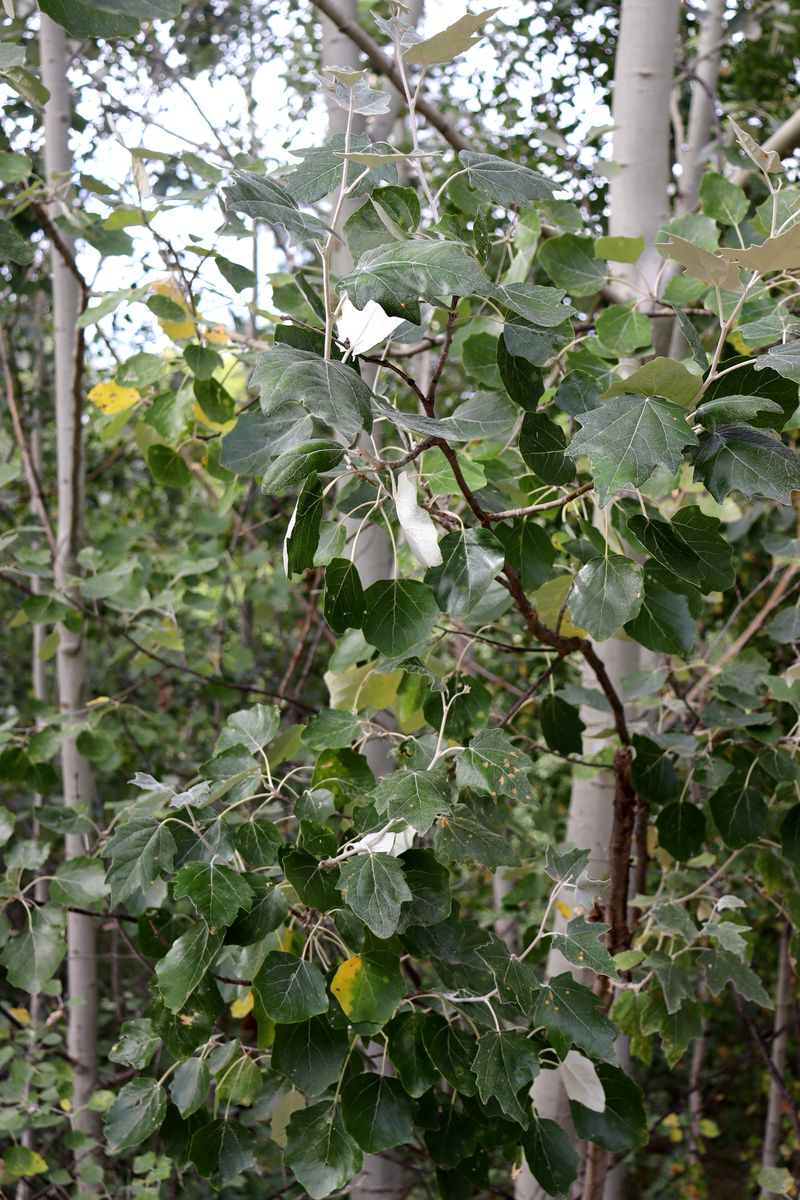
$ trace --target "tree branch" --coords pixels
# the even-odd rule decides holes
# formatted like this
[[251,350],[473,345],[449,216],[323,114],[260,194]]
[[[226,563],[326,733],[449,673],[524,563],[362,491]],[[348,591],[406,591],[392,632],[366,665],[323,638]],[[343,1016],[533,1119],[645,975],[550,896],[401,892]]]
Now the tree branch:
[[[311,0],[316,8],[322,13],[363,52],[375,68],[388,79],[401,94],[405,94],[401,75],[395,63],[357,22],[349,19],[340,10],[334,0]],[[417,101],[416,108],[455,150],[466,150],[471,148],[471,142],[458,132],[455,128],[434,105],[420,95]]]

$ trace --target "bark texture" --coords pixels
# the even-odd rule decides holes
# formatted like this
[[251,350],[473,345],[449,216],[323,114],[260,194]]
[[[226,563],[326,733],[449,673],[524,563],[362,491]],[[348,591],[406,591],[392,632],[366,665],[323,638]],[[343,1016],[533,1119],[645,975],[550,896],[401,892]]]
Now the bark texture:
[[[56,590],[67,599],[74,595],[77,558],[81,542],[83,479],[81,419],[81,347],[76,326],[81,300],[78,282],[61,252],[73,250],[71,240],[64,234],[61,249],[52,246],[52,305],[58,512],[54,573]],[[100,1137],[99,1116],[86,1107],[97,1082],[97,978],[95,920],[70,912],[67,927],[67,981],[69,1004],[67,1047],[74,1071],[72,1128],[91,1137]],[[69,141],[71,105],[67,73],[68,52],[64,30],[42,13],[40,32],[42,79],[51,96],[45,107],[45,168],[50,194],[49,214],[52,221],[62,213],[71,185],[72,162]],[[84,712],[87,695],[86,645],[83,632],[74,633],[61,624],[56,662],[59,704],[64,732],[61,755],[64,803],[68,808],[92,807],[95,799],[94,780],[89,762],[78,751],[76,726]],[[83,854],[86,849],[82,836],[66,836],[66,859]],[[94,1189],[84,1183],[86,1195]]]
[[715,98],[719,79],[720,59],[725,11],[725,0],[707,0],[704,11],[699,13],[700,27],[696,57],[693,69],[692,91],[685,142],[678,154],[681,170],[677,206],[680,212],[692,211],[697,203],[699,185],[707,164],[709,146],[716,124]]

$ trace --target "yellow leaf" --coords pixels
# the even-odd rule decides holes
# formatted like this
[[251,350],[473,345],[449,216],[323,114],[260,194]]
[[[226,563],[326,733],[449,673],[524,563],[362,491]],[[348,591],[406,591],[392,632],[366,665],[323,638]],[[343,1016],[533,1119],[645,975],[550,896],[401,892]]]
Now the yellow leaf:
[[248,989],[243,996],[238,998],[231,1004],[230,1009],[231,1015],[237,1019],[243,1019],[252,1011],[254,1003],[252,989]]
[[569,919],[572,915],[572,909],[563,900],[557,900],[555,905],[560,915],[565,919]]
[[131,408],[139,402],[141,396],[137,388],[125,387],[111,381],[96,384],[88,394],[88,399],[106,415],[111,415],[123,412]]
[[195,323],[191,316],[182,292],[177,283],[171,279],[164,279],[152,284],[152,291],[170,300],[182,308],[187,315],[186,319],[181,321],[164,319],[159,318],[159,325],[167,337],[174,341],[189,339],[195,336]]
[[26,1026],[30,1024],[31,1018],[28,1009],[23,1007],[15,1007],[8,1010],[10,1014],[18,1023]]
[[356,955],[343,962],[339,967],[331,983],[331,991],[337,999],[346,1015],[350,1015],[353,1005],[354,994],[363,971],[361,955]]
[[67,1113],[71,1112],[73,1107],[71,1101],[67,1098],[63,1098],[59,1100],[59,1106],[62,1110]]
[[199,404],[195,402],[192,407],[192,416],[199,422],[214,432],[226,433],[230,431],[236,423],[236,418],[226,422],[218,423],[207,416]]
[[229,331],[225,326],[219,325],[211,327],[207,327],[205,333],[206,339],[209,344],[218,345],[227,345],[229,338]]
[[586,631],[573,623],[565,603],[572,581],[571,576],[563,575],[548,581],[534,593],[534,605],[543,623],[551,629],[556,630],[563,636],[571,637],[575,636],[584,637]]

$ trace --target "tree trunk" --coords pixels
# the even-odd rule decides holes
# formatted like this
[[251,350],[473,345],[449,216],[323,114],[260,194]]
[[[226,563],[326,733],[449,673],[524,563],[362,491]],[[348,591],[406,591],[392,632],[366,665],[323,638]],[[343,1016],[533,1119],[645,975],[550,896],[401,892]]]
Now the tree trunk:
[[[56,246],[52,247],[52,277],[58,516],[54,572],[56,589],[67,601],[72,596],[80,546],[83,484],[79,347],[76,322],[81,307],[78,282]],[[70,912],[67,929],[68,951],[67,967],[69,1007],[67,1049],[74,1068],[73,1128],[93,1139],[100,1136],[99,1116],[87,1107],[96,1085],[97,1051],[97,975],[94,919]],[[72,165],[69,142],[71,115],[70,95],[66,72],[68,56],[65,31],[42,13],[40,31],[42,78],[51,96],[45,107],[45,170],[51,193],[51,217],[57,217],[69,192]],[[58,692],[63,731],[61,756],[65,807],[91,807],[96,796],[90,763],[78,752],[75,726],[85,709],[87,683],[86,648],[83,632],[73,633],[60,624],[57,663]],[[86,852],[82,836],[66,835],[66,857],[70,859]],[[94,1188],[83,1182],[84,1193],[91,1194]],[[77,1156],[85,1158],[85,1147],[78,1149]],[[72,242],[62,234],[67,250]]]
[[[616,52],[612,116],[614,126],[613,159],[616,168],[610,183],[609,235],[614,236],[645,236],[646,250],[636,267],[618,267],[618,298],[625,302],[637,293],[624,287],[624,281],[640,288],[643,275],[651,297],[655,298],[668,269],[654,247],[656,235],[669,218],[669,187],[672,177],[670,104],[680,0],[622,0],[618,43]],[[674,323],[673,317],[653,317],[654,344],[658,353],[667,353]]]
[[676,206],[679,212],[692,211],[697,204],[699,185],[706,166],[707,157],[704,153],[710,142],[716,118],[715,99],[719,79],[720,57],[725,10],[725,0],[706,0],[705,12],[699,14],[700,26],[685,145],[679,148],[678,156],[681,167],[681,174]]
[[[587,873],[591,879],[606,879],[609,873],[609,851],[613,818],[614,777],[611,771],[599,770],[589,775],[576,775],[573,782],[565,841],[566,845],[590,850]],[[564,1128],[572,1130],[568,1099],[556,1072],[544,1071],[535,1080],[531,1093],[536,1111],[540,1117],[552,1119]],[[613,638],[602,645],[602,657],[613,685],[618,691],[622,678],[638,667],[638,644]],[[584,737],[584,756],[589,758],[600,752],[608,743],[608,738],[592,736],[592,732],[608,728],[609,713],[582,706],[581,717],[588,729]],[[568,970],[578,981],[591,986],[593,976],[570,965],[558,950],[550,950],[545,974],[549,978]],[[516,1200],[548,1200],[525,1165],[517,1179]],[[560,898],[570,910],[576,902],[575,886],[566,886],[560,893]],[[582,681],[585,686],[596,687],[595,675],[585,668]],[[568,919],[559,914],[554,922],[556,929],[564,929]]]
[[[636,270],[619,267],[614,283],[615,297],[622,301],[638,298],[643,274],[652,297],[656,295],[662,260],[654,248],[655,236],[669,216],[668,190],[671,176],[670,135],[670,98],[680,0],[622,0],[616,57],[612,117],[614,128],[613,159],[616,169],[610,184],[609,234],[613,236],[645,236],[646,248]],[[574,777],[566,836],[566,844],[590,850],[588,870],[590,878],[607,878],[609,871],[609,848],[613,819],[614,780],[611,772],[600,770],[587,777],[579,773]],[[537,1112],[571,1129],[568,1100],[554,1072],[542,1072],[531,1090]],[[598,650],[618,691],[622,678],[639,667],[639,646],[614,638]],[[590,735],[584,738],[584,753],[590,758],[607,746],[607,739],[591,737],[591,731],[609,726],[608,714],[584,707],[580,713]],[[517,1181],[516,1200],[545,1200],[545,1195],[525,1166]],[[547,965],[548,977],[569,969],[578,979],[580,975],[557,951],[551,951]],[[595,1194],[602,1196],[606,1164],[591,1163]],[[654,337],[657,347],[669,338],[669,323],[655,320]],[[609,1179],[609,1191],[619,1192],[620,1182],[615,1171]],[[571,908],[569,888],[561,896]],[[584,680],[587,686],[597,686],[593,676]],[[565,923],[559,915],[556,926]]]
[[[792,1011],[792,974],[789,953],[790,932],[788,924],[783,924],[780,937],[774,1020],[774,1033],[771,1055],[771,1060],[775,1073],[770,1080],[769,1095],[762,1153],[762,1168],[778,1167],[780,1161],[780,1147],[782,1127],[783,1089],[778,1080],[783,1077],[786,1064],[790,1020]],[[773,1193],[763,1190],[760,1197],[764,1200]]]
[[[350,1183],[350,1195],[364,1200],[403,1200],[408,1189],[408,1180],[402,1164],[379,1154],[366,1154],[362,1169]],[[354,560],[364,586],[391,574],[392,548],[388,536],[378,525],[370,525],[359,536]],[[341,66],[356,68],[361,67],[361,57],[357,47],[332,21],[322,15],[322,61],[324,67]],[[392,769],[386,738],[371,738],[365,746],[365,754],[372,770],[378,777]],[[343,134],[346,127],[347,113],[328,98],[328,135]],[[334,274],[340,276],[351,268],[352,260],[344,241],[335,243],[331,263]],[[357,0],[342,0],[338,8],[350,21],[357,21]],[[362,204],[364,200],[346,200],[340,212],[340,228],[349,215]],[[353,132],[363,131],[365,124],[363,117],[355,116],[353,126]],[[354,519],[346,523],[349,536],[353,536],[360,522]],[[365,379],[371,386],[375,377],[374,368],[370,367],[370,375],[364,372]],[[383,1053],[375,1047],[380,1058]]]

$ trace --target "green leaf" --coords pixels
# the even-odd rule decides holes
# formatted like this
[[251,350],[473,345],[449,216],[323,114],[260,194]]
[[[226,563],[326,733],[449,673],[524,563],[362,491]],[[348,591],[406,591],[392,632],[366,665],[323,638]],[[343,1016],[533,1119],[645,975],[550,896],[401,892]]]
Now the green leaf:
[[86,856],[78,856],[59,866],[50,888],[51,898],[55,903],[80,907],[90,907],[98,903],[108,895],[110,889],[106,881],[106,873],[102,863],[97,859]]
[[323,490],[321,482],[316,475],[311,475],[305,480],[287,529],[284,544],[284,568],[288,579],[314,566],[316,553],[319,542],[323,510]]
[[311,720],[302,735],[302,742],[317,752],[332,748],[343,748],[351,745],[353,741],[361,735],[362,730],[360,721],[352,713],[330,708],[323,710]]
[[547,287],[529,283],[509,283],[495,288],[492,297],[499,303],[507,307],[533,325],[548,328],[560,327],[576,312],[571,305],[563,303],[565,293],[563,289]]
[[346,292],[357,309],[363,309],[370,300],[375,300],[389,316],[403,317],[418,325],[421,320],[419,301],[435,303],[448,301],[452,295],[482,294],[489,284],[472,252],[464,243],[452,241],[410,241],[393,243],[365,252],[352,273],[339,280],[338,289]]
[[781,405],[766,397],[734,394],[719,397],[700,404],[694,413],[697,420],[710,429],[714,429],[716,425],[750,419],[763,412],[784,413]]
[[[489,1031],[479,1038],[472,1067],[477,1083],[479,1095],[485,1105],[493,1097],[509,1117],[523,1126],[528,1124],[531,1114],[531,1104],[528,1094],[530,1084],[539,1072],[538,1050],[533,1043],[511,1031]],[[525,1090],[524,1101],[519,1100],[519,1092]]]
[[229,1043],[222,1049],[225,1056],[223,1063],[215,1069],[215,1095],[219,1103],[224,1105],[239,1104],[246,1106],[253,1104],[262,1090],[263,1078],[258,1065],[247,1053],[238,1049],[229,1058],[226,1052],[231,1048],[235,1047],[237,1043]]
[[623,555],[611,554],[604,557],[593,558],[583,566],[576,576],[568,600],[568,606],[575,624],[586,629],[597,642],[605,641],[636,616],[641,608],[643,596],[643,572],[641,566]]
[[598,337],[605,347],[620,356],[628,356],[640,349],[649,345],[652,338],[651,322],[644,314],[637,311],[633,305],[613,304],[602,310],[596,320],[596,331]]
[[510,528],[504,523],[497,532],[504,545],[508,564],[520,574],[524,589],[536,589],[553,578],[553,565],[558,554],[547,531],[531,517],[513,521]]
[[154,1031],[151,1019],[141,1018],[124,1022],[120,1031],[120,1036],[108,1052],[109,1061],[132,1066],[139,1070],[143,1070],[151,1060],[160,1042],[160,1037]]
[[403,907],[401,914],[400,932],[417,925],[425,926],[438,924],[449,916],[452,908],[451,877],[447,868],[439,863],[431,849],[412,849],[404,852],[400,857],[407,884],[412,894],[412,900]]
[[243,213],[255,219],[283,227],[290,239],[302,243],[319,239],[326,240],[330,230],[318,217],[301,212],[288,190],[269,178],[244,171],[235,171],[232,176],[233,182],[224,192],[226,204],[231,211]]
[[583,749],[582,734],[586,727],[580,716],[578,709],[559,696],[547,695],[541,702],[539,708],[539,717],[545,742],[550,749],[562,755],[581,754]]
[[256,899],[249,911],[242,913],[227,930],[225,938],[226,943],[241,946],[248,946],[260,941],[282,924],[288,915],[288,902],[282,891],[258,876],[250,876],[250,886],[255,892]]
[[272,460],[308,440],[312,433],[313,425],[311,417],[297,404],[287,404],[282,408],[271,413],[269,417],[260,412],[246,412],[239,415],[235,427],[221,439],[220,465],[239,475],[262,476]]
[[658,815],[656,822],[660,844],[680,862],[686,862],[700,851],[705,837],[705,819],[703,813],[696,805],[686,802],[675,802],[665,806]]
[[190,1058],[178,1066],[170,1084],[170,1093],[172,1101],[178,1109],[182,1117],[186,1118],[203,1106],[210,1090],[210,1074],[206,1059]]
[[341,898],[337,888],[339,875],[338,868],[323,868],[313,856],[300,849],[283,851],[281,858],[281,864],[287,879],[292,885],[303,903],[321,912],[325,912],[341,907]]
[[262,480],[262,491],[266,493],[283,491],[303,481],[311,474],[322,474],[335,469],[341,462],[344,456],[344,447],[334,442],[323,439],[313,439],[295,446],[285,451],[270,464]]
[[256,277],[251,268],[227,258],[220,254],[214,254],[214,260],[215,264],[225,280],[237,292],[253,288],[256,282]]
[[0,1182],[5,1185],[14,1183],[24,1178],[31,1177],[46,1173],[50,1169],[46,1160],[38,1153],[19,1144],[8,1145],[4,1150],[2,1165],[0,1169]]
[[449,1084],[464,1096],[475,1096],[478,1086],[472,1068],[476,1047],[474,1038],[451,1022],[436,1014],[429,1014],[422,1027],[423,1044],[430,1060]]
[[645,585],[642,606],[637,616],[624,627],[627,634],[640,644],[657,653],[676,654],[686,658],[690,652],[696,637],[696,629],[686,596],[668,590],[657,583],[645,572]]
[[363,629],[365,640],[390,658],[404,657],[418,645],[428,639],[439,618],[440,609],[429,586],[419,581],[409,580],[378,580],[364,592],[365,610]]
[[25,925],[18,934],[8,940],[0,956],[0,960],[6,969],[8,982],[15,987],[32,994],[38,993],[53,976],[63,960],[67,948],[64,933],[65,918],[62,911],[48,907],[25,910]]
[[482,39],[477,35],[485,23],[500,9],[493,8],[477,14],[466,14],[448,27],[427,38],[413,42],[403,55],[405,61],[413,65],[428,66],[450,62],[456,56],[469,50]]
[[18,233],[10,221],[0,219],[0,260],[9,261],[21,265],[28,265],[33,261],[34,253],[32,245]]
[[313,1200],[321,1200],[344,1186],[360,1170],[362,1163],[362,1152],[344,1129],[340,1103],[333,1101],[322,1101],[292,1114],[288,1127],[284,1162],[293,1172],[299,1184]]
[[111,905],[116,906],[137,891],[145,891],[159,876],[162,871],[171,872],[176,848],[175,842],[166,824],[151,818],[136,817],[120,826],[106,845],[105,856],[112,860],[107,875],[107,880],[111,888]]
[[399,956],[396,951],[385,948],[370,948],[346,960],[339,966],[331,983],[331,991],[344,1012],[354,1025],[365,1022],[379,1027],[391,1018],[399,1002],[406,993],[406,986],[400,968]]
[[155,1078],[138,1078],[127,1083],[118,1094],[104,1121],[105,1136],[110,1152],[115,1153],[137,1146],[160,1127],[166,1112],[166,1092]]
[[271,1061],[272,1068],[290,1079],[293,1084],[308,1096],[314,1096],[323,1092],[338,1079],[347,1056],[349,1039],[346,1030],[332,1027],[327,1020],[317,1016],[308,1020],[289,1025],[276,1025]]
[[333,558],[326,568],[325,577],[324,613],[326,620],[334,632],[341,635],[349,628],[361,628],[364,619],[365,609],[364,591],[356,564],[349,560],[341,558]]
[[557,287],[562,287],[571,295],[581,297],[593,295],[603,286],[607,273],[605,265],[595,257],[593,239],[568,233],[549,239],[543,243],[539,252],[539,262],[548,276]]
[[746,194],[742,188],[716,172],[708,171],[702,178],[699,189],[699,194],[703,212],[714,220],[727,225],[739,225],[747,214],[749,202]]
[[345,1130],[361,1149],[368,1153],[375,1153],[411,1141],[414,1123],[411,1102],[398,1080],[384,1074],[365,1073],[352,1077],[346,1081],[341,1094],[341,1113]]
[[458,156],[466,169],[469,183],[494,201],[507,207],[518,205],[524,207],[538,200],[551,198],[556,187],[552,182],[521,164],[506,160],[494,155],[462,150]]
[[412,1098],[418,1098],[430,1089],[437,1080],[438,1075],[429,1058],[424,1046],[422,1032],[427,1017],[416,1008],[399,1014],[386,1028],[390,1058],[405,1090]]
[[426,582],[431,586],[439,608],[453,618],[463,617],[473,609],[483,597],[503,565],[505,558],[503,547],[493,533],[484,528],[449,532],[439,543],[442,559],[441,565],[430,569],[426,574]]
[[169,951],[156,965],[156,976],[159,990],[166,1006],[171,1012],[176,1012],[184,1007],[188,999],[199,985],[208,971],[222,944],[222,933],[213,931],[203,922],[196,922],[189,930],[174,941]]
[[221,1190],[242,1173],[255,1165],[254,1140],[253,1134],[239,1122],[216,1119],[201,1126],[192,1137],[188,1155],[201,1177],[208,1179],[214,1190]]
[[532,804],[536,798],[528,781],[527,772],[533,770],[533,763],[527,754],[515,747],[509,736],[499,729],[485,729],[473,736],[468,746],[456,756],[456,781],[459,788],[470,788],[493,797],[504,795],[515,801]]
[[306,1020],[327,1011],[329,1004],[323,976],[316,966],[289,953],[273,951],[268,954],[253,981],[253,991],[256,1002],[266,1015],[279,1024],[291,1024]]
[[698,439],[687,423],[683,412],[675,404],[641,395],[626,395],[609,399],[599,408],[582,416],[582,427],[573,440],[569,450],[574,454],[587,454],[592,465],[598,498],[603,505],[630,484],[638,487],[645,484],[656,468],[662,466],[673,472],[678,470],[686,447],[697,444]]
[[791,492],[800,488],[800,459],[795,451],[784,445],[780,438],[768,431],[742,425],[717,425],[713,432],[702,434],[693,461],[695,475],[708,489],[717,501],[721,502],[733,491],[738,491],[748,497],[760,496],[788,505],[791,501]]
[[726,846],[732,849],[740,849],[758,840],[764,832],[767,824],[768,810],[761,791],[747,783],[746,778],[735,774],[713,793],[708,802],[712,816]]
[[233,713],[227,718],[215,745],[215,755],[234,746],[242,746],[255,755],[276,736],[280,725],[280,711],[276,706],[259,703]]
[[614,963],[602,938],[611,926],[600,923],[587,921],[581,916],[576,916],[569,921],[564,932],[555,934],[551,942],[571,964],[580,968],[588,968],[596,973],[616,978],[618,973]]
[[393,856],[383,853],[352,854],[341,866],[340,880],[338,886],[346,903],[377,937],[384,939],[393,936],[399,923],[401,903],[412,899],[412,895],[406,883],[401,863]]
[[185,897],[191,901],[196,911],[207,923],[212,933],[228,926],[234,921],[239,910],[249,908],[253,898],[252,892],[247,883],[236,870],[215,861],[188,863],[179,869],[175,878],[174,893],[176,900]]
[[721,521],[704,513],[698,505],[688,505],[675,512],[672,518],[672,526],[697,557],[700,565],[700,587],[703,592],[728,589],[735,584],[735,572],[733,564],[733,548],[719,533]]
[[737,955],[721,948],[701,952],[698,958],[698,965],[704,970],[707,984],[712,996],[719,996],[729,982],[743,998],[766,1008],[773,1008],[772,1001],[755,972]]
[[615,1026],[603,1015],[599,1000],[589,988],[577,983],[569,973],[564,973],[548,981],[542,988],[537,999],[534,1017],[535,1023],[544,1025],[552,1042],[560,1056],[566,1055],[572,1043],[594,1059],[611,1060],[615,1058],[614,1043],[617,1033]]
[[611,236],[602,236],[595,239],[594,248],[596,257],[616,262],[627,263],[636,263],[645,250],[645,239],[641,237]]
[[698,586],[702,577],[701,567],[698,557],[673,526],[666,521],[649,519],[641,514],[636,514],[627,521],[627,528],[640,545],[664,568],[680,578]]
[[187,346],[184,350],[183,355],[186,362],[196,379],[200,381],[210,381],[216,370],[223,367],[223,360],[220,354],[209,347],[193,344]]
[[[345,134],[336,134],[320,147],[306,147],[293,150],[293,154],[302,160],[283,181],[287,189],[298,203],[313,204],[327,196],[339,188],[342,182],[345,162],[343,153],[346,149]],[[392,161],[368,171],[365,177],[356,182],[362,174],[362,165],[350,159],[348,163],[347,180],[351,196],[355,197],[369,193],[380,181],[397,182],[397,165]],[[356,133],[351,135],[350,150],[379,155],[386,153],[390,148],[384,143],[372,144],[366,134]]]
[[603,395],[604,401],[613,396],[623,396],[633,394],[642,394],[646,396],[660,396],[683,408],[690,404],[703,382],[699,372],[691,371],[680,362],[670,359],[655,358],[649,361],[625,378],[616,380]]
[[[521,1137],[527,1163],[532,1175],[547,1195],[560,1198],[566,1197],[577,1176],[580,1159],[567,1132],[556,1121],[536,1118],[531,1126]],[[623,239],[599,239],[602,241]]]
[[448,811],[450,807],[449,790],[444,770],[428,771],[395,771],[383,777],[370,797],[377,812],[389,818],[403,819],[419,833],[424,834],[429,830],[436,817]]
[[167,487],[178,488],[187,487],[192,481],[192,472],[180,454],[169,446],[159,443],[149,447],[147,451],[147,463],[153,477],[157,482]]
[[556,486],[570,483],[575,477],[575,462],[566,455],[567,439],[562,429],[544,413],[526,412],[520,432],[519,443],[520,452],[525,463],[543,482]]
[[271,350],[259,356],[251,381],[252,385],[260,389],[262,410],[267,417],[291,403],[299,403],[314,417],[325,422],[349,442],[362,430],[369,432],[372,424],[370,389],[354,369],[334,359],[325,359],[316,354],[283,344],[276,344]]
[[603,1113],[598,1113],[572,1100],[570,1106],[576,1131],[579,1137],[593,1142],[614,1153],[618,1153],[645,1145],[648,1140],[647,1120],[642,1089],[619,1068],[602,1062],[596,1069],[605,1093],[606,1105]]
[[452,812],[437,822],[434,839],[435,852],[455,862],[474,862],[492,869],[505,865],[514,865],[516,857],[507,840],[499,834],[485,827],[466,806],[458,805]]
[[680,784],[677,774],[667,751],[655,741],[640,734],[634,734],[632,741],[635,755],[632,766],[632,779],[637,793],[656,803],[661,804],[674,799],[680,791]]

